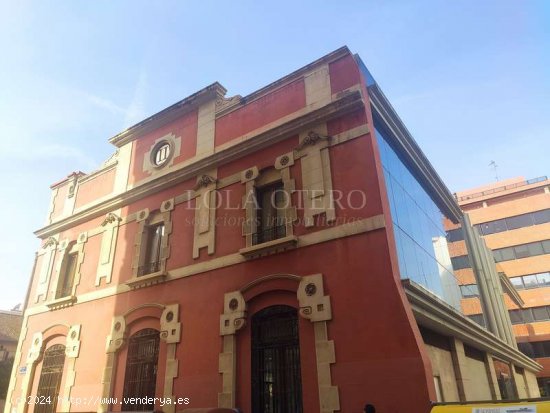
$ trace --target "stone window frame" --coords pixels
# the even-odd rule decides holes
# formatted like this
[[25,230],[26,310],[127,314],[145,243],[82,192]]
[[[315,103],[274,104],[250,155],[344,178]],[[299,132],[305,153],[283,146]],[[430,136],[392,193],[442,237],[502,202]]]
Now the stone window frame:
[[[155,140],[148,151],[143,156],[142,171],[150,173],[148,174],[153,175],[173,165],[174,159],[180,155],[181,151],[181,137],[177,137],[173,132],[160,137]],[[156,166],[155,159],[156,151],[167,142],[170,146],[170,153],[166,161]]]
[[[135,252],[132,265],[132,278],[125,283],[133,288],[139,288],[159,283],[165,280],[167,275],[166,269],[166,265],[170,252],[170,235],[172,232],[172,227],[171,212],[174,207],[173,199],[163,202],[161,209],[151,213],[147,208],[138,212],[136,220],[138,224],[138,229],[135,240]],[[150,227],[164,223],[164,235],[161,241],[161,245],[159,269],[152,273],[142,275],[138,275],[139,268],[144,265],[144,261],[147,253],[147,239]]]
[[[181,341],[182,331],[179,312],[181,306],[177,303],[171,304],[148,303],[133,308],[122,314],[114,316],[112,320],[110,333],[107,337],[106,348],[106,361],[103,372],[102,389],[102,402],[96,410],[100,413],[105,413],[112,410],[112,405],[105,404],[110,398],[115,397],[113,393],[117,372],[116,366],[118,361],[119,352],[123,346],[127,346],[131,333],[131,325],[147,319],[154,319],[157,324],[154,328],[159,330],[161,340],[166,343],[166,349],[165,360],[158,359],[159,364],[165,362],[164,385],[162,392],[164,398],[174,400],[174,381],[178,377],[179,363],[176,350],[178,345]],[[163,407],[164,413],[175,413],[176,404],[172,403]]]
[[[247,258],[253,258],[296,247],[297,242],[297,238],[294,234],[294,223],[297,219],[296,208],[292,200],[292,195],[295,190],[295,181],[291,177],[290,168],[294,163],[294,157],[292,152],[277,157],[275,161],[274,166],[265,168],[261,171],[255,166],[246,170],[241,173],[241,181],[245,186],[245,193],[243,197],[242,207],[245,211],[245,220],[242,227],[242,234],[245,238],[246,246],[238,251]],[[284,208],[285,230],[285,237],[262,243],[257,244],[253,244],[253,235],[257,230],[257,189],[266,186],[274,184],[279,181],[282,182],[286,200]]]
[[[84,259],[84,247],[89,235],[85,232],[79,235],[75,241],[70,241],[67,239],[61,241],[58,246],[58,254],[62,257],[57,264],[55,269],[56,277],[50,292],[51,299],[46,304],[51,311],[73,305],[77,300],[76,291],[81,279],[81,270]],[[61,287],[60,285],[65,275],[67,263],[70,255],[77,254],[76,265],[73,277],[73,283],[70,294],[60,297],[57,296]]]

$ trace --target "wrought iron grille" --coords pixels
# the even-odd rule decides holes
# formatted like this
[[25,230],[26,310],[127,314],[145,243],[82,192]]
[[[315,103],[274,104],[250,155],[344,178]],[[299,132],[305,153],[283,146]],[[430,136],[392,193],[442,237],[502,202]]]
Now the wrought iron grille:
[[42,366],[37,392],[36,403],[34,409],[34,413],[54,413],[56,409],[63,372],[65,357],[65,346],[60,344],[52,346],[45,351]]
[[254,245],[266,242],[285,237],[286,235],[286,225],[280,225],[278,226],[274,226],[257,232],[252,235],[252,241]]
[[291,307],[285,306],[271,306],[254,315],[252,319],[252,413],[302,413],[302,394],[300,360],[297,310]]
[[154,408],[154,404],[139,403],[135,404],[129,404],[129,398],[155,398],[157,370],[159,350],[159,342],[160,336],[158,331],[153,329],[144,329],[131,336],[128,346],[128,352],[125,373],[122,411],[152,411]]
[[142,276],[144,275],[151,274],[160,270],[160,261],[154,261],[156,262],[151,262],[144,265],[138,267],[138,276]]

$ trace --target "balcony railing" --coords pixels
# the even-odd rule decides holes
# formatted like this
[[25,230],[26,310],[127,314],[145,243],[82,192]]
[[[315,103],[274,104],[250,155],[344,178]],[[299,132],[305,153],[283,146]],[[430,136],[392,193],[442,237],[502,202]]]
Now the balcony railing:
[[463,201],[477,198],[489,195],[524,186],[530,185],[535,183],[542,182],[548,179],[547,176],[541,176],[536,178],[535,178],[513,184],[505,185],[498,187],[462,196],[458,197],[455,193],[455,196],[458,201]]
[[275,226],[264,229],[261,230],[252,235],[252,244],[255,245],[271,241],[282,238],[286,236],[286,225],[278,225],[280,226]]
[[138,267],[137,277],[158,272],[160,269],[160,261],[156,261],[154,262],[150,262]]

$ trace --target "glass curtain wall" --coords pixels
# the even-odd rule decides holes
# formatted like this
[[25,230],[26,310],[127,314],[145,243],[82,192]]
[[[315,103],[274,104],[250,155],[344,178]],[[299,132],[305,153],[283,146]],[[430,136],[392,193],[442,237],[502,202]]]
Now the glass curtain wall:
[[409,279],[423,286],[459,310],[461,294],[453,270],[447,246],[447,234],[443,227],[444,215],[432,199],[398,156],[390,145],[383,129],[375,123],[375,131],[378,142],[394,227],[401,279]]

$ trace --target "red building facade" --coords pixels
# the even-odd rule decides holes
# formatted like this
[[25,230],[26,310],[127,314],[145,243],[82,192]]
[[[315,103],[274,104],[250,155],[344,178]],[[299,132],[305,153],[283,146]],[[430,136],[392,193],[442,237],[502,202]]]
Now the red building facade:
[[[217,82],[110,139],[117,152],[93,174],[74,173],[52,187],[52,201],[47,225],[36,233],[42,241],[28,295],[24,323],[5,412],[160,410],[171,412],[200,407],[238,407],[244,412],[359,412],[367,402],[386,412],[423,412],[441,396],[425,344],[401,280],[391,213],[365,77],[355,56],[344,47],[247,96],[224,97],[226,90]],[[509,359],[528,369],[538,368],[518,352],[501,344]],[[34,397],[60,396],[45,406],[27,402]],[[122,398],[157,396],[155,402]]]

